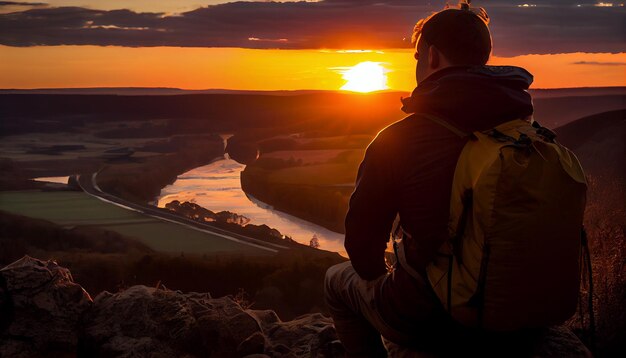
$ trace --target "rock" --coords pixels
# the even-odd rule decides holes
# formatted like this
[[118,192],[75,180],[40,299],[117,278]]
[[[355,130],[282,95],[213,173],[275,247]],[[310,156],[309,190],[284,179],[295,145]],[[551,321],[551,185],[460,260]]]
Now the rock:
[[487,341],[483,346],[472,346],[459,342],[454,347],[452,338],[449,342],[451,347],[441,347],[447,349],[446,353],[416,351],[385,340],[385,344],[391,358],[431,358],[455,356],[462,357],[473,357],[477,356],[486,357],[517,357],[550,358],[564,357],[573,358],[589,358],[594,357],[591,353],[575,334],[569,328],[557,326],[544,329],[523,340],[518,340],[514,343],[506,342]]
[[[73,282],[70,272],[53,261],[42,261],[26,256],[0,270],[0,357],[68,356],[133,357],[244,357],[252,358],[323,357],[328,358],[343,357],[345,353],[337,335],[331,319],[318,313],[303,315],[291,321],[282,322],[273,310],[245,310],[230,297],[213,298],[207,293],[187,293],[143,286],[134,286],[117,293],[101,292],[93,301],[81,286]],[[535,345],[529,345],[533,357],[591,357],[590,353],[572,332],[564,328],[553,327],[544,331]],[[406,349],[389,343],[390,357],[435,357]],[[500,356],[518,356],[526,347],[514,344],[508,347],[509,351],[500,351]],[[466,356],[475,356],[465,351]]]
[[[330,352],[335,352],[332,348],[332,342],[337,340],[337,336],[331,318],[322,315],[318,313],[303,315],[291,321],[285,322],[276,322],[267,332],[270,342],[279,342],[277,345],[273,346],[273,350],[282,354],[291,353],[298,357],[302,356],[309,357],[325,357]],[[288,347],[289,351],[286,353],[284,347]]]
[[94,302],[94,308],[87,318],[84,331],[85,337],[85,349],[88,353],[92,349],[94,354],[98,351],[104,356],[124,356],[141,355],[150,352],[161,352],[172,355],[179,352],[175,347],[170,347],[170,339],[175,339],[182,344],[187,343],[192,340],[189,336],[189,327],[195,322],[192,315],[187,313],[192,310],[182,298],[171,292],[143,286],[134,286],[122,292],[115,294],[105,292],[97,296]]
[[242,309],[235,301],[228,297],[211,299],[209,295],[191,294],[142,286],[134,286],[122,292],[114,294],[104,293],[96,298],[92,312],[86,320],[85,329],[85,340],[88,353],[98,353],[108,356],[125,356],[142,355],[151,352],[159,352],[167,356],[180,356],[184,355],[199,356],[215,355],[220,356],[233,356],[242,341],[261,330],[256,320]]
[[230,297],[215,298],[197,293],[190,294],[141,286],[135,286],[115,294],[104,292],[95,298],[93,308],[86,318],[84,334],[84,354],[89,355],[117,356],[124,357],[157,353],[167,356],[198,356],[239,357],[255,354],[268,354],[272,356],[327,356],[322,353],[330,350],[324,347],[337,339],[330,319],[318,314],[305,315],[291,322],[282,322],[273,311],[244,310]]
[[337,352],[337,338],[330,318],[317,314],[302,316],[293,321],[282,322],[273,310],[245,310],[230,297],[213,298],[207,293],[188,293],[138,285],[117,293],[103,292],[92,299],[82,287],[73,281],[70,271],[53,261],[44,261],[25,257],[0,270],[0,357],[67,356],[132,357],[140,356],[161,357],[278,357],[338,357],[343,355],[327,353]]
[[574,333],[569,329],[565,327],[549,327],[546,332],[537,348],[536,353],[536,357],[570,357],[591,358],[593,355]]
[[275,323],[280,322],[278,315],[274,311],[270,310],[248,310],[247,312],[251,314],[258,322],[262,329],[266,330]]
[[4,298],[0,300],[2,304],[0,322],[2,329],[0,337],[0,356],[5,357],[31,356],[36,352],[75,353],[77,348],[80,317],[91,307],[92,300],[88,293],[79,285],[74,283],[70,272],[53,261],[42,261],[25,255],[23,258],[5,267],[0,270],[0,281]]
[[277,344],[272,347],[272,351],[275,353],[279,353],[281,356],[284,355],[289,354],[291,351],[291,349],[287,346],[283,344],[279,343],[280,344]]
[[241,356],[248,356],[254,354],[262,354],[265,350],[267,343],[266,337],[260,332],[256,332],[249,337],[240,344],[237,349],[237,353]]

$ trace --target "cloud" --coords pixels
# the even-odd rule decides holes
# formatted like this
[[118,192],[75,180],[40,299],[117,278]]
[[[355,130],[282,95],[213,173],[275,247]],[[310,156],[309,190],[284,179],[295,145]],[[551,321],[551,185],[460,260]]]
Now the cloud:
[[590,61],[576,61],[578,62],[574,62],[571,64],[578,65],[590,65],[609,66],[626,66],[626,62],[608,62]]
[[47,3],[37,2],[18,2],[4,1],[0,1],[0,6],[44,6],[48,5]]
[[[110,45],[136,47],[149,46],[276,48],[291,49],[360,49],[409,47],[411,31],[416,20],[442,8],[438,2],[436,7],[424,1],[417,5],[415,0],[327,0],[318,2],[235,2],[209,6],[175,15],[119,10],[106,11],[76,7],[58,7],[40,8],[0,15],[0,44],[12,46],[59,45]],[[494,41],[494,54],[501,56],[572,52],[623,52],[626,17],[625,7],[594,7],[595,1],[537,0],[520,1],[504,0],[487,8],[491,18],[491,25]],[[527,2],[538,6],[532,7],[517,7]]]
[[15,12],[22,11],[33,8],[39,8],[48,6],[48,3],[38,2],[26,2],[4,1],[0,1],[0,14],[10,13]]

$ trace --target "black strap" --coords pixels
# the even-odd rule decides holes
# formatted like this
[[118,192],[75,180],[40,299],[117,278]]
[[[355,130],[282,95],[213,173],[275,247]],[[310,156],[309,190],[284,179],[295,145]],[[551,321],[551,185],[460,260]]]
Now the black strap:
[[466,189],[462,196],[461,200],[463,205],[463,209],[458,221],[457,226],[454,237],[452,237],[451,241],[453,252],[460,264],[463,262],[462,254],[463,242],[463,236],[465,232],[470,213],[472,209],[473,199],[473,191],[470,189]]
[[531,123],[532,127],[536,129],[536,133],[540,136],[546,141],[552,143],[553,143],[557,136],[556,133],[549,129],[540,125],[536,120],[532,120],[534,121]]
[[449,255],[449,265],[448,269],[447,296],[447,309],[450,314],[452,313],[452,279],[453,269],[454,255]]
[[588,307],[587,307],[589,318],[589,344],[593,353],[595,350],[595,333],[596,329],[595,322],[595,315],[593,305],[593,279],[591,257],[588,241],[587,233],[583,225],[581,229],[581,239],[583,259],[581,264],[583,264],[584,268],[583,272],[587,274],[588,294]]
[[483,245],[483,254],[481,262],[477,288],[476,292],[470,300],[472,303],[476,305],[478,314],[478,326],[482,328],[484,320],[484,299],[485,295],[486,283],[487,270],[490,257],[490,247],[489,243],[485,241]]

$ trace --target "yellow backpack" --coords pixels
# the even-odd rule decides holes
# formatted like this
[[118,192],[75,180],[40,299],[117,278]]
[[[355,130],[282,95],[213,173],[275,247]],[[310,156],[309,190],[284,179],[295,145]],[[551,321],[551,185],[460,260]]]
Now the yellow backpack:
[[[455,169],[450,206],[449,241],[442,246],[436,260],[427,267],[426,272],[434,291],[453,318],[464,325],[498,331],[505,331],[551,325],[563,322],[575,313],[579,289],[582,220],[585,206],[587,185],[584,173],[575,155],[556,141],[554,133],[530,119],[515,119],[486,131],[472,133],[459,158]],[[436,117],[426,116],[461,136],[468,136],[443,120]],[[398,257],[401,264],[405,257]]]

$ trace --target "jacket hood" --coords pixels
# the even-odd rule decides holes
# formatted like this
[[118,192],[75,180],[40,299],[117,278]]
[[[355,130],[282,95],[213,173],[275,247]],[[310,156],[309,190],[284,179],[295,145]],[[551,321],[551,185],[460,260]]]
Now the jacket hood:
[[492,128],[504,122],[518,118],[524,118],[533,114],[533,106],[531,97],[527,90],[533,80],[533,76],[523,68],[511,66],[456,66],[443,69],[432,74],[419,84],[409,97],[402,99],[403,106],[402,110],[407,113],[425,113],[441,117],[462,130],[468,132]]

